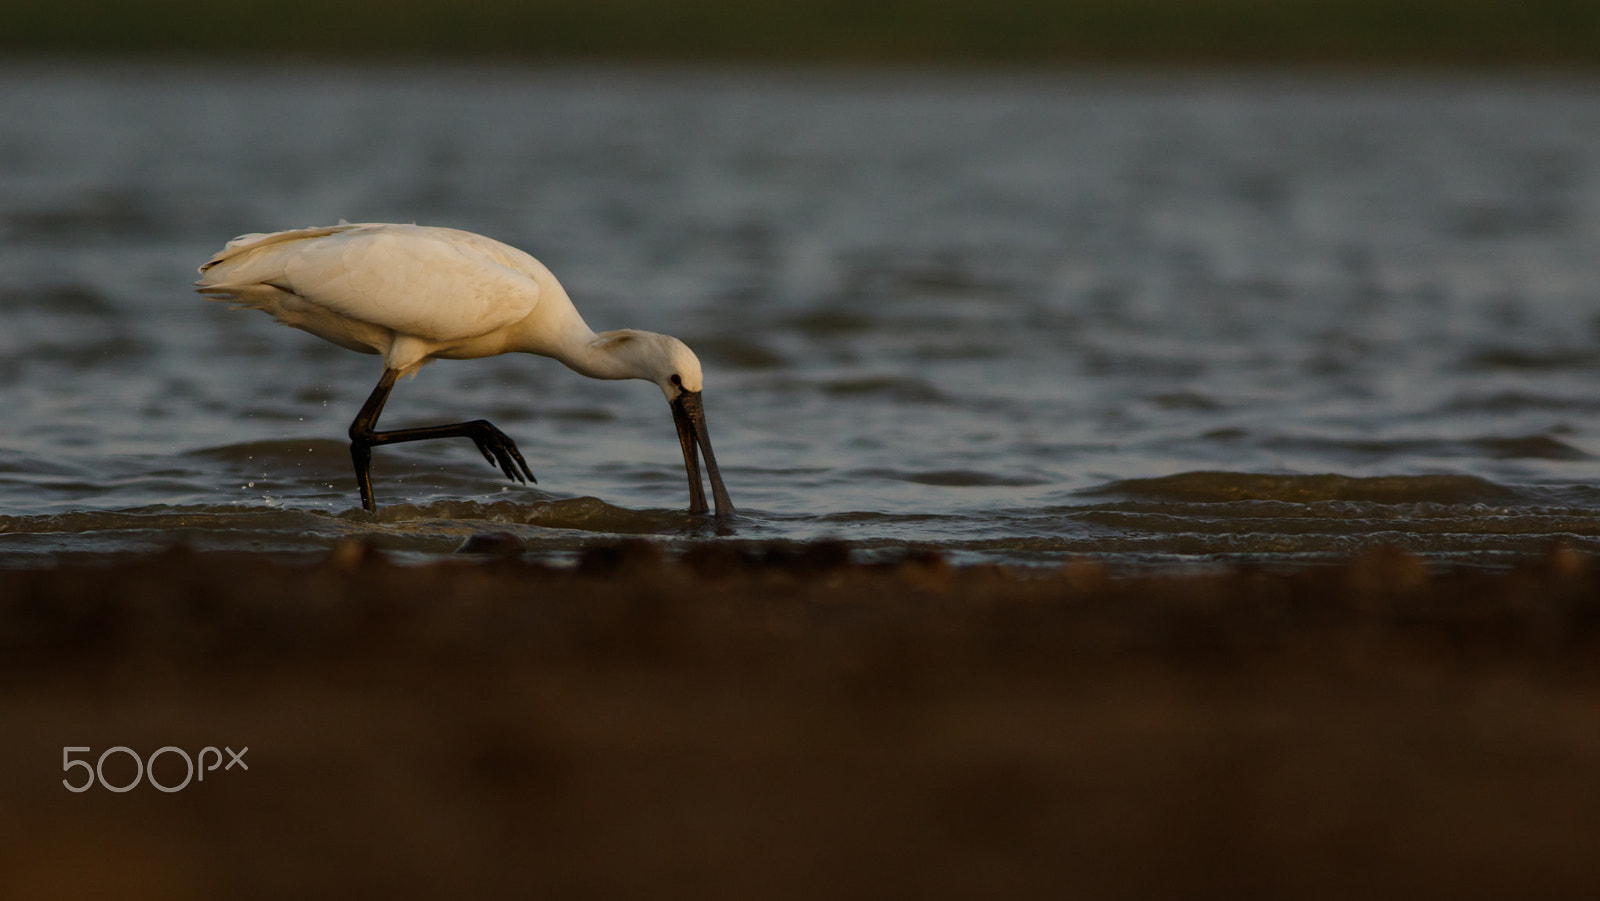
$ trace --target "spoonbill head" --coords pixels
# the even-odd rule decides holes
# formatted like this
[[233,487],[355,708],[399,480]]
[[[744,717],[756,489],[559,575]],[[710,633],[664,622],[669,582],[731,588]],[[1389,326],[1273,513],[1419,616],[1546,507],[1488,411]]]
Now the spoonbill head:
[[348,429],[356,478],[364,508],[376,509],[370,479],[371,448],[387,444],[447,437],[470,437],[490,463],[518,482],[534,478],[514,441],[486,420],[384,431],[375,425],[397,380],[438,358],[471,359],[518,351],[555,358],[585,376],[602,379],[643,379],[658,385],[671,407],[690,483],[690,513],[708,512],[699,466],[702,451],[718,517],[734,514],[710,442],[703,402],[703,372],[699,360],[685,344],[674,337],[629,328],[597,333],[589,328],[554,275],[530,255],[492,239],[465,231],[411,225],[342,223],[334,226],[245,235],[234,239],[202,266],[195,290],[208,298],[264,311],[283,324],[306,331],[349,349],[383,356],[384,368],[378,383]]
[[631,329],[622,329],[597,336],[595,352],[610,358],[603,366],[614,366],[622,378],[635,378],[651,381],[661,389],[671,408],[678,433],[689,481],[691,512],[706,510],[706,502],[699,472],[698,453],[703,451],[718,515],[734,511],[722,481],[709,438],[702,397],[703,374],[700,362],[691,349],[676,337]]

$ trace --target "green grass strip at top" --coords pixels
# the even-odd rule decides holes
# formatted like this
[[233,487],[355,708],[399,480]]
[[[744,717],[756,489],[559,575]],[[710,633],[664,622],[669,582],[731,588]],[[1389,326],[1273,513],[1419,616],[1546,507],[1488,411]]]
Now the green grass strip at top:
[[764,60],[1046,62],[1359,62],[1591,64],[1600,61],[1600,3],[1577,0],[1069,0],[534,0],[236,0],[224,4],[198,0],[8,0],[0,6],[0,50],[16,52],[238,52],[298,55],[440,55],[466,57],[569,57]]

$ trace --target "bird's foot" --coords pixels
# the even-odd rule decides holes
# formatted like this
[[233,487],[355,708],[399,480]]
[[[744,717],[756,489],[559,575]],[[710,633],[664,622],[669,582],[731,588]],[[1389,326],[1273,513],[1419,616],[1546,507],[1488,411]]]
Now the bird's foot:
[[522,483],[537,481],[513,440],[490,422],[483,419],[466,424],[470,429],[469,435],[489,463],[500,468],[509,479]]

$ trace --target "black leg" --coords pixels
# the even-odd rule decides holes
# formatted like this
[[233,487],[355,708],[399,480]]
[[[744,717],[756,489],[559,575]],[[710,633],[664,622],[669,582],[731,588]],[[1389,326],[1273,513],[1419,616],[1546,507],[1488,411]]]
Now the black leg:
[[399,374],[397,370],[386,369],[377,385],[350,426],[351,453],[364,510],[375,511],[370,475],[371,447],[387,444],[450,437],[470,437],[489,463],[499,467],[507,477],[519,482],[536,480],[513,441],[496,427],[486,420],[380,432],[374,428]]

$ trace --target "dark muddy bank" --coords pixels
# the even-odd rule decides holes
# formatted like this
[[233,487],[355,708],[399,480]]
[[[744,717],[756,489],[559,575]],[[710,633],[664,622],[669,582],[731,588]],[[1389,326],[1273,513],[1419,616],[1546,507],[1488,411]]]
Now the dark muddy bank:
[[[574,570],[489,558],[405,568],[352,543],[316,566],[286,567],[258,557],[174,552],[112,567],[0,571],[1,873],[19,897],[463,896],[490,892],[553,897],[1449,897],[1578,896],[1600,887],[1592,858],[1599,818],[1600,578],[1587,558],[1565,551],[1511,572],[1436,572],[1416,558],[1384,551],[1331,567],[1123,578],[1085,560],[1055,571],[951,567],[935,556],[860,566],[842,545],[786,545],[764,551],[701,549],[676,558],[642,542],[591,549]],[[249,747],[246,763],[165,794],[143,781],[124,793],[63,788],[63,747],[91,762],[116,745],[148,759],[158,748]],[[119,787],[136,776],[129,753],[106,757],[100,778]],[[168,786],[184,777],[181,756],[168,751],[150,771]]]

